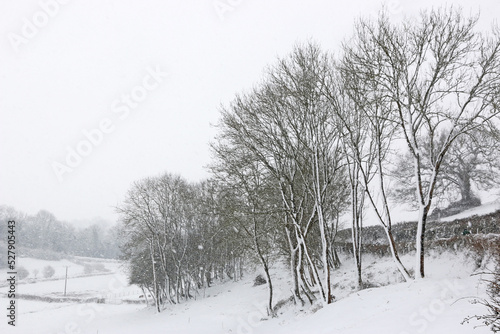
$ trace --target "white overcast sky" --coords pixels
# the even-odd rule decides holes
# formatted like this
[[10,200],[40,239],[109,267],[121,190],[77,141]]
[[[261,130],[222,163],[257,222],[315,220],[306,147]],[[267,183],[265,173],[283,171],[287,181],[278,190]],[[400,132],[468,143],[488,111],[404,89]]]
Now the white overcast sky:
[[[189,0],[61,0],[56,8],[56,0],[0,0],[0,203],[12,206],[21,211],[33,214],[42,209],[50,211],[62,220],[71,221],[101,217],[113,222],[117,217],[113,209],[122,199],[133,181],[167,171],[180,174],[194,182],[208,176],[204,168],[210,160],[208,144],[215,134],[214,124],[218,122],[218,106],[228,103],[236,93],[248,89],[260,79],[264,68],[289,52],[295,43],[312,39],[328,50],[335,50],[343,39],[350,35],[355,18],[373,14],[382,7],[382,2],[354,0],[346,1],[311,0],[307,1]],[[398,0],[385,3],[395,21],[422,9],[446,3],[461,5],[466,12],[481,10],[481,25],[485,30],[500,14],[500,0],[463,1]],[[80,142],[86,140],[83,131],[97,128],[104,119],[112,128],[72,172],[65,173],[61,183],[53,170],[54,161],[65,165],[69,147],[76,150]],[[150,87],[155,84],[147,72],[157,68],[168,74],[127,117],[113,111],[113,107],[123,107],[120,101],[123,94],[140,93],[144,78]]]

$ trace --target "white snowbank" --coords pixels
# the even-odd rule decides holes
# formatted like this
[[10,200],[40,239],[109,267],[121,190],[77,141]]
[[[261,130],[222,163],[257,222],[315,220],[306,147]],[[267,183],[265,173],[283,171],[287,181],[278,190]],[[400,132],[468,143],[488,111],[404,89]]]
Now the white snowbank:
[[[468,296],[484,296],[484,287],[478,284],[479,276],[469,276],[474,268],[474,262],[459,254],[430,254],[427,260],[428,279],[399,284],[391,258],[364,257],[365,278],[370,284],[381,287],[368,289],[358,292],[354,290],[355,272],[351,259],[345,258],[343,266],[331,274],[337,301],[321,309],[317,306],[300,308],[289,304],[279,310],[280,317],[269,319],[264,311],[267,298],[267,285],[253,287],[253,280],[259,271],[248,274],[241,282],[229,282],[217,285],[200,292],[197,299],[169,306],[161,314],[156,314],[153,308],[147,308],[143,305],[87,304],[59,304],[18,300],[18,325],[15,331],[8,330],[5,320],[0,325],[0,333],[115,333],[119,334],[154,333],[292,333],[389,333],[402,334],[425,333],[472,333],[474,324],[459,324],[466,316],[483,312],[482,306],[469,304]],[[127,287],[123,276],[105,275],[92,277],[72,279],[69,283],[73,292],[100,294],[113,293],[124,296],[135,287]],[[272,269],[276,291],[275,302],[290,296],[288,275],[284,266],[276,264]],[[60,289],[60,281],[36,283],[18,287],[34,293],[49,294]],[[413,263],[413,256],[405,255],[402,260],[407,264]],[[490,332],[484,327],[473,331],[478,334]],[[5,306],[8,299],[2,298],[0,303]]]

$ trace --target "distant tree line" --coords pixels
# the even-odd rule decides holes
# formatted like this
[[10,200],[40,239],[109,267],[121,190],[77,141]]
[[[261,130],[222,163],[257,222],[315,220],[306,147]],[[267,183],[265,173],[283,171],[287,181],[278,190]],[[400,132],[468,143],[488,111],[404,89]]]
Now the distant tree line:
[[218,200],[218,194],[212,182],[189,183],[180,177],[169,174],[148,178],[135,183],[129,191],[126,200],[118,209],[123,224],[121,231],[123,258],[128,260],[130,272],[130,283],[135,284],[150,292],[158,311],[164,302],[179,303],[181,300],[197,296],[199,288],[203,286],[210,286],[213,278],[227,277],[237,280],[241,275],[241,257],[245,248],[239,241],[242,231],[231,227],[226,220],[220,218],[217,212],[220,208]]
[[[500,110],[500,30],[496,27],[488,34],[476,31],[477,17],[465,18],[459,10],[448,8],[424,12],[417,18],[394,25],[383,12],[377,20],[361,20],[356,23],[354,35],[342,45],[341,53],[334,56],[313,43],[296,46],[291,53],[267,68],[263,77],[250,91],[236,95],[230,104],[222,107],[216,140],[212,144],[211,179],[191,184],[179,176],[168,174],[141,180],[133,184],[125,200],[117,209],[121,216],[124,257],[130,262],[130,281],[152,292],[158,312],[164,303],[176,303],[196,295],[215,278],[229,277],[236,280],[241,275],[242,261],[255,260],[265,272],[269,290],[268,314],[274,315],[272,281],[269,272],[270,264],[277,259],[285,261],[289,268],[293,298],[297,304],[318,300],[326,304],[332,302],[330,271],[340,265],[334,246],[341,213],[350,213],[352,252],[358,272],[358,287],[362,288],[362,231],[364,212],[369,206],[381,227],[395,265],[404,280],[425,277],[425,239],[428,216],[436,204],[435,197],[459,192],[466,202],[472,197],[471,183],[488,188],[494,184],[497,173],[498,117]],[[396,196],[420,210],[412,235],[416,257],[413,277],[400,260],[390,207],[391,196]]]
[[[76,227],[69,223],[58,220],[53,214],[47,211],[43,210],[34,215],[29,215],[15,210],[14,208],[3,205],[0,208],[0,218],[2,222],[13,219],[16,221],[16,247],[21,250],[20,256],[23,256],[23,249],[25,249],[24,253],[29,253],[48,260],[57,259],[65,255],[81,256],[103,258],[119,258],[120,252],[117,235],[117,229],[106,227],[96,224],[87,227],[81,228]],[[2,223],[0,227],[3,231],[0,234],[5,235],[7,223]],[[36,252],[28,251],[30,250],[37,250]]]

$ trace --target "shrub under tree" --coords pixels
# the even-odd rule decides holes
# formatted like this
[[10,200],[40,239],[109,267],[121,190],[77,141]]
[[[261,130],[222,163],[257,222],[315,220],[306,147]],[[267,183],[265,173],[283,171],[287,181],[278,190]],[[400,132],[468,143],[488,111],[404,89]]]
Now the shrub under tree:
[[51,278],[55,273],[55,269],[51,266],[49,265],[45,267],[44,266],[43,273],[44,278]]
[[21,266],[17,269],[17,273],[19,280],[22,280],[28,277],[29,275],[29,271],[25,268]]
[[487,310],[486,314],[467,317],[464,321],[468,323],[472,318],[483,323],[484,325],[489,327],[492,332],[496,333],[500,332],[500,245],[497,245],[494,253],[496,264],[495,270],[488,274],[487,278],[482,280],[488,284],[486,292],[488,298],[482,299],[474,299],[471,303],[478,303],[484,305]]

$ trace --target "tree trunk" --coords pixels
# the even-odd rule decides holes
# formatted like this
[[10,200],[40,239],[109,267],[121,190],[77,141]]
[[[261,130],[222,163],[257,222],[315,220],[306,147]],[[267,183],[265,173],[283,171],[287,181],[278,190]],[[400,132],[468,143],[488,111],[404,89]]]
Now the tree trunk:
[[141,285],[141,289],[143,293],[144,299],[145,297],[146,305],[149,306],[149,302],[148,298],[146,290],[147,291],[149,292],[149,290],[147,290],[144,288],[145,287]]
[[425,276],[424,264],[425,256],[425,237],[426,223],[428,212],[430,207],[430,203],[426,205],[421,205],[419,212],[419,219],[417,227],[416,240],[416,259],[415,274],[415,278],[424,278]]
[[322,245],[322,257],[323,267],[325,278],[326,292],[325,290],[326,296],[325,301],[328,305],[332,302],[330,268],[328,261],[329,255],[329,250],[327,237],[325,223],[326,225],[323,215],[322,208],[320,203],[318,203],[318,214],[319,220],[320,230]]
[[388,238],[389,242],[389,248],[390,248],[393,259],[398,269],[407,283],[410,279],[410,276],[401,261],[398,254],[396,245],[390,228],[384,227],[384,229]]
[[316,299],[312,291],[311,290],[309,285],[305,276],[304,268],[302,265],[299,270],[299,273],[302,284],[301,285],[303,291],[312,306],[314,300],[316,300]]
[[243,264],[242,259],[243,258],[239,257],[239,275],[240,281],[243,277]]
[[267,277],[268,283],[269,294],[268,307],[268,315],[272,317],[275,317],[276,315],[273,308],[273,287],[271,278],[268,266],[267,264],[264,264],[264,269]]
[[[267,279],[268,286],[269,292],[269,297],[267,309],[268,316],[275,317],[275,315],[272,304],[273,300],[273,288],[267,260],[263,255],[258,239],[256,214],[255,209],[255,205],[252,209],[252,217],[254,225],[253,232],[253,239],[255,248],[257,252],[259,258],[263,266]],[[237,274],[235,269],[235,278]]]
[[362,256],[361,252],[362,242],[362,221],[363,197],[359,200],[359,193],[358,189],[359,185],[358,176],[355,170],[353,177],[353,183],[351,187],[352,215],[352,234],[353,256],[355,261],[355,265],[357,269],[358,283],[358,288],[359,290],[363,289],[362,272]]
[[328,304],[332,303],[331,285],[330,268],[328,258],[329,260],[329,246],[326,222],[323,213],[323,209],[322,205],[323,201],[322,187],[321,186],[320,178],[319,155],[318,148],[316,145],[314,154],[315,184],[314,189],[315,187],[316,208],[318,217],[318,222],[320,229],[320,234],[322,246],[322,257],[323,267],[325,279],[325,284],[324,301]]
[[341,262],[335,247],[332,247],[331,255],[332,267],[336,269],[337,269],[341,266]]
[[156,270],[154,254],[154,247],[152,242],[150,242],[150,252],[152,264],[153,276],[153,280],[155,300],[156,309],[159,314],[160,312],[160,304],[157,278],[156,275]]
[[309,254],[305,241],[302,235],[300,235],[300,230],[299,232],[296,228],[296,236],[298,240],[299,244],[303,246],[304,254],[308,264],[311,267],[314,279],[315,279],[319,287],[320,293],[323,301],[326,302],[327,298],[325,292],[322,282],[320,279],[319,274],[317,268]]
[[460,176],[461,182],[461,200],[464,202],[468,202],[470,201],[472,196],[471,189],[470,176],[468,173],[464,171]]
[[290,251],[290,270],[292,274],[293,280],[293,294],[296,305],[300,301],[301,306],[305,305],[303,300],[300,295],[299,284],[299,279],[297,269],[297,262],[298,264],[297,254],[299,246],[294,247],[291,237],[290,229],[285,223],[285,230]]
[[177,274],[175,287],[176,295],[176,301],[178,305],[179,303],[179,299],[180,289],[179,291],[180,285],[180,279],[181,269],[180,260],[179,263],[177,267]]

